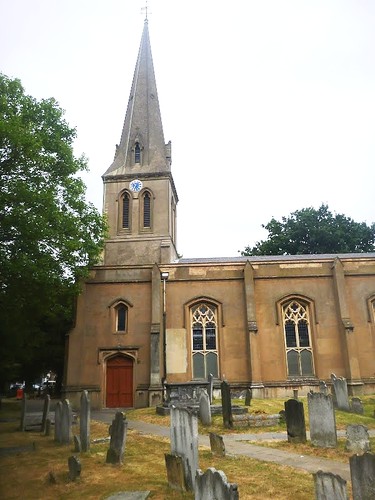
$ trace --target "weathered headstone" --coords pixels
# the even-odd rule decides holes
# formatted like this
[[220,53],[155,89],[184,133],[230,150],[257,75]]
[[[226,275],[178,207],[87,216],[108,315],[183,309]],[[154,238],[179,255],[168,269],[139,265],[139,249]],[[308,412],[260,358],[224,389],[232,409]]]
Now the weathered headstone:
[[185,479],[186,486],[188,490],[193,491],[195,483],[195,473],[198,468],[198,420],[196,415],[184,408],[179,408],[171,406],[170,421],[171,423],[170,432],[171,454],[181,456],[183,460]]
[[48,417],[46,420],[44,435],[46,436],[50,436],[51,430],[51,421]]
[[351,411],[354,413],[362,415],[364,414],[364,408],[361,399],[357,397],[352,397],[350,407],[351,407]]
[[325,381],[320,381],[319,384],[319,392],[325,395],[329,394],[328,393],[328,389],[327,385]]
[[204,426],[208,426],[211,425],[211,408],[209,396],[206,390],[202,389],[200,393],[199,400],[199,417],[201,422]]
[[213,398],[213,381],[214,379],[213,374],[210,373],[208,377],[208,383],[209,381],[208,389],[208,393],[210,401],[211,405],[212,404]]
[[42,421],[41,432],[44,433],[45,433],[46,429],[46,422],[49,415],[50,401],[50,397],[47,393],[44,398],[43,412],[42,417]]
[[183,459],[181,456],[170,454],[165,454],[165,459],[167,472],[167,476],[169,487],[175,490],[180,491],[187,491],[185,479]]
[[350,466],[350,470],[352,486],[353,498],[355,500],[373,500],[375,497],[375,455],[368,452],[362,455],[354,455],[349,458]]
[[21,410],[20,427],[20,431],[25,431],[26,425],[26,421],[27,401],[27,397],[25,392],[23,392],[22,400],[21,405]]
[[225,455],[225,447],[223,439],[223,437],[217,434],[209,432],[209,436],[210,444],[212,454],[217,456],[224,457]]
[[345,411],[350,411],[350,407],[349,402],[347,384],[346,379],[342,377],[336,377],[336,375],[332,373],[331,375],[332,385],[333,390],[335,394],[335,400],[337,407],[337,409]]
[[305,443],[306,441],[306,429],[304,413],[304,408],[303,403],[295,399],[290,399],[284,403],[285,410],[285,414],[287,429],[288,442]]
[[318,472],[313,474],[315,486],[315,495],[316,500],[347,500],[348,498],[346,484],[348,483],[344,479],[339,476],[329,472],[324,472],[320,470]]
[[369,435],[367,427],[361,424],[349,424],[346,429],[346,450],[358,454],[364,453],[370,450],[370,444]]
[[72,411],[69,400],[65,399],[62,403],[61,429],[61,442],[64,444],[70,444],[72,437]]
[[62,442],[62,402],[60,401],[56,404],[55,411],[55,417],[54,436],[54,440],[60,443]]
[[337,447],[337,436],[335,416],[331,394],[326,396],[321,393],[308,393],[308,407],[310,430],[310,436],[311,442],[314,446],[323,447]]
[[121,412],[117,412],[113,421],[110,427],[110,446],[107,452],[106,463],[119,464],[123,463],[123,458],[125,450],[126,439],[126,435],[128,423],[126,420],[126,416]]
[[76,456],[70,456],[68,459],[69,474],[69,478],[71,481],[75,481],[76,479],[80,477],[81,471],[81,464],[79,460]]
[[222,409],[224,428],[233,428],[233,420],[231,400],[231,395],[230,388],[229,384],[224,380],[221,384]]
[[246,390],[245,399],[245,406],[249,406],[251,405],[252,395],[252,390],[251,388],[247,388]]
[[74,451],[79,453],[80,452],[82,451],[81,440],[79,436],[75,435],[73,437],[74,447]]
[[195,500],[238,500],[239,496],[237,484],[229,483],[224,473],[221,471],[214,468],[208,468],[204,474],[201,470],[196,470]]
[[80,438],[81,448],[83,452],[88,452],[90,449],[90,420],[91,416],[90,401],[89,395],[87,390],[84,390],[81,395],[80,404]]

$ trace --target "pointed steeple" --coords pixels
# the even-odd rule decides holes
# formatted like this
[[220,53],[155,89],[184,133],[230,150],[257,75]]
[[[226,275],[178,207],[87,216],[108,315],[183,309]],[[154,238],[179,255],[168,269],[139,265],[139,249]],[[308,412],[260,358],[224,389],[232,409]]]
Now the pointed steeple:
[[137,60],[127,109],[120,142],[116,147],[115,159],[102,178],[105,180],[111,177],[116,177],[128,174],[156,173],[169,172],[171,163],[170,144],[165,144],[152,57],[147,18],[146,17]]

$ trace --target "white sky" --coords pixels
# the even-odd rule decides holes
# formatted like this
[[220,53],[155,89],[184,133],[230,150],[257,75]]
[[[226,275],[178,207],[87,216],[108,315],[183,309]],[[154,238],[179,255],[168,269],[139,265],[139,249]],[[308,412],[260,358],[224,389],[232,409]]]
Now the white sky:
[[[178,251],[185,257],[234,256],[247,245],[266,238],[268,233],[260,227],[274,217],[278,219],[302,208],[328,203],[330,210],[369,224],[375,221],[374,185],[375,175],[375,1],[371,0],[188,0],[149,0],[149,28],[165,138],[172,141],[172,170],[180,201],[178,207]],[[0,71],[8,76],[20,78],[27,93],[39,99],[53,96],[66,111],[66,120],[77,129],[76,154],[86,153],[91,171],[85,178],[88,199],[102,210],[102,175],[113,160],[115,144],[119,142],[143,26],[142,0],[0,0]]]

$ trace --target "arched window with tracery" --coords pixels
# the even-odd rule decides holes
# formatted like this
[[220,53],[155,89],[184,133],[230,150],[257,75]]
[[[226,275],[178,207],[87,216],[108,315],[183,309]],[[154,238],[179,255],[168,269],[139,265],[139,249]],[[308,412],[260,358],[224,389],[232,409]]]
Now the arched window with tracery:
[[218,377],[218,345],[217,332],[218,328],[217,315],[217,308],[211,304],[205,303],[201,303],[191,308],[191,321],[192,343],[192,364],[193,378],[198,379],[206,379],[210,373],[215,377]]
[[298,300],[291,300],[282,307],[287,366],[288,372],[288,376],[314,376],[313,352],[311,341],[311,333],[310,328],[309,313],[307,305]]
[[139,142],[136,142],[134,148],[134,160],[136,164],[141,162],[141,148]]

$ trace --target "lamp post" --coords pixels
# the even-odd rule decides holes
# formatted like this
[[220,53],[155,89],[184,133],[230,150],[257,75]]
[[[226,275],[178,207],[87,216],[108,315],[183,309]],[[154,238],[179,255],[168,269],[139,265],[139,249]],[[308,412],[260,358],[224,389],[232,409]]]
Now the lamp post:
[[166,282],[169,277],[169,272],[161,272],[161,279],[163,283],[163,298],[162,296],[163,316],[162,326],[163,334],[163,375],[162,379],[163,393],[163,399],[165,402],[165,385],[167,374],[166,351]]

